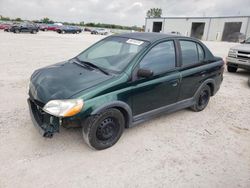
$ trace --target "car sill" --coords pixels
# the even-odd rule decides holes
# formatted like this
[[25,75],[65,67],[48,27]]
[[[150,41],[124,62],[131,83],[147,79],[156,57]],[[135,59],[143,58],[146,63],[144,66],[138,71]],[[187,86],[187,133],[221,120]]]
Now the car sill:
[[136,125],[144,122],[151,119],[161,115],[164,114],[168,114],[179,110],[182,109],[189,107],[195,104],[195,102],[194,98],[190,98],[170,105],[165,106],[140,114],[133,117],[133,122],[131,126],[129,127],[132,127]]

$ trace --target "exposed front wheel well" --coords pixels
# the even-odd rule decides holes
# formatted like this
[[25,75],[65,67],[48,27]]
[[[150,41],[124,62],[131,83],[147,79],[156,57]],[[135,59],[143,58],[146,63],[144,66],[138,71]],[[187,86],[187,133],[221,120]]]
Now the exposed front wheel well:
[[130,121],[129,123],[129,121],[130,117],[129,119],[129,114],[124,108],[120,107],[113,107],[117,109],[123,114],[125,122],[125,128],[129,128]]
[[215,95],[214,94],[214,85],[211,83],[207,83],[207,84],[209,87],[211,92],[211,96]]
[[115,101],[113,102],[112,102],[101,107],[95,110],[90,114],[91,116],[94,115],[99,114],[108,109],[112,108],[116,109],[120,111],[124,117],[125,123],[125,128],[129,128],[131,126],[132,122],[132,111],[129,105],[121,101]]

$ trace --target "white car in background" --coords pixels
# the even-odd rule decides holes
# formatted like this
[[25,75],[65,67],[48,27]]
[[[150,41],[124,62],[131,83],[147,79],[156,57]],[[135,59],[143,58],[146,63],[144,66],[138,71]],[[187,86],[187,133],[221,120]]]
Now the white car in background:
[[240,68],[250,70],[250,36],[248,39],[242,42],[241,43],[240,45],[232,47],[229,51],[228,56],[226,59],[227,63],[227,68],[228,72],[236,72],[238,68]]
[[180,32],[176,31],[170,31],[172,32],[167,32],[167,34],[172,35],[176,35],[180,36],[182,34]]
[[94,29],[96,30],[92,30],[91,33],[92,34],[94,34],[99,35],[97,34],[102,35],[108,35],[109,34],[109,30],[105,29]]

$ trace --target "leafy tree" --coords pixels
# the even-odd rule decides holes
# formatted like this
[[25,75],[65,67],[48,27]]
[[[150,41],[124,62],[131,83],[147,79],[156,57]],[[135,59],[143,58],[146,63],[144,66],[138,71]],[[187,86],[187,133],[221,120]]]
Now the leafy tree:
[[150,18],[158,18],[162,16],[162,9],[160,8],[151,8],[151,9],[147,11],[147,17]]
[[21,18],[18,18],[14,19],[14,21],[21,22],[23,20]]
[[91,27],[95,27],[95,23],[88,23],[84,25]]
[[8,17],[1,16],[0,19],[4,21],[10,21],[10,18]]
[[42,21],[40,22],[45,23],[55,23],[47,17],[44,18],[40,20]]

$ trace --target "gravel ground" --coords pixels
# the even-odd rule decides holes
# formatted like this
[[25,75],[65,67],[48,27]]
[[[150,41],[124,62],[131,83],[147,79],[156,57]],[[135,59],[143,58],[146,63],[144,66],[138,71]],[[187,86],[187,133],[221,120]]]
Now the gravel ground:
[[[61,35],[50,32],[40,32],[36,35],[28,34],[17,34],[0,32],[0,115],[0,187],[88,187],[206,187],[226,187],[230,188],[239,187],[250,187],[250,89],[247,84],[249,73],[242,70],[235,74],[231,74],[225,71],[223,83],[219,92],[211,100],[207,108],[198,114],[187,109],[169,115],[165,115],[127,130],[116,145],[109,149],[102,151],[91,150],[83,141],[80,129],[67,130],[63,129],[51,139],[42,138],[33,126],[29,116],[27,102],[27,88],[29,77],[35,69],[71,58],[93,43],[102,38],[101,36],[93,36],[87,33],[76,35],[67,34]],[[206,42],[207,46],[212,50],[215,55],[225,57],[229,48],[233,43]]]

